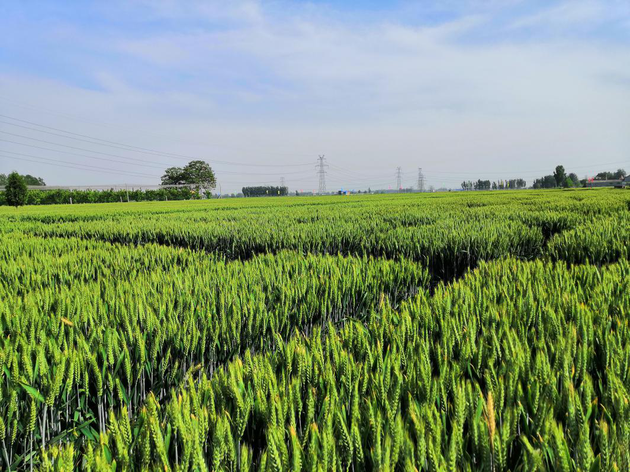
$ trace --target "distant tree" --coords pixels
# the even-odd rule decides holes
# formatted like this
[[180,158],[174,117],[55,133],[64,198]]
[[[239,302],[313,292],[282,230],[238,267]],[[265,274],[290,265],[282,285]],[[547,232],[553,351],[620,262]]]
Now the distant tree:
[[595,177],[596,180],[608,180],[612,174],[609,172],[605,171],[603,172],[599,172]]
[[557,183],[555,178],[554,175],[547,175],[534,181],[533,188],[538,189],[546,189],[555,188],[557,187]]
[[524,179],[520,178],[519,178],[517,179],[510,180],[510,188],[514,188],[521,189],[527,187],[527,183]]
[[619,169],[615,172],[611,172],[607,171],[600,172],[595,176],[595,180],[620,180],[624,178],[627,174],[625,170],[623,169]]
[[161,179],[161,185],[184,185],[188,183],[183,168],[175,167],[171,167],[166,169],[164,174]]
[[[22,176],[27,186],[44,186],[46,185],[43,179],[39,177],[35,177],[29,174],[27,174]],[[8,176],[5,174],[0,174],[0,186],[5,186],[8,181]]]
[[16,207],[24,205],[26,201],[27,191],[27,186],[22,176],[16,172],[14,172],[8,175],[5,191],[5,197],[8,204]]
[[211,167],[205,162],[200,160],[196,160],[188,163],[183,169],[187,181],[186,183],[192,184],[198,188],[200,187],[206,189],[214,189],[216,186],[216,177]]
[[46,185],[43,179],[38,177],[33,176],[29,174],[27,174],[23,176],[23,177],[27,186],[44,186]]
[[487,190],[491,188],[491,182],[488,180],[484,180],[478,179],[478,181],[474,183],[474,186],[475,190]]
[[572,179],[570,177],[566,177],[565,181],[563,185],[566,188],[572,188],[574,187],[574,183]]
[[555,169],[553,176],[556,182],[556,186],[559,187],[563,186],[566,180],[566,173],[564,168],[562,165],[558,165]]
[[198,194],[203,190],[207,191],[216,188],[216,177],[211,167],[206,162],[199,160],[189,162],[184,168],[172,167],[166,169],[164,174],[161,179],[161,185],[189,185],[195,188]]
[[271,196],[284,196],[288,195],[288,188],[285,186],[281,187],[269,186],[257,186],[255,187],[243,187],[242,192],[245,197]]
[[568,177],[573,183],[573,186],[576,187],[581,187],[582,185],[580,180],[576,173],[570,173]]

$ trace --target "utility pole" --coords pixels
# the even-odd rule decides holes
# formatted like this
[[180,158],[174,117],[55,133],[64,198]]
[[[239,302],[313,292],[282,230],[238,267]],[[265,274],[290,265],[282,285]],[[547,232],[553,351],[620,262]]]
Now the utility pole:
[[397,167],[396,176],[396,187],[398,190],[399,192],[402,188],[402,171],[401,167]]
[[424,176],[422,172],[422,168],[418,168],[418,178],[417,187],[419,192],[424,192]]
[[317,165],[319,178],[319,189],[318,194],[326,194],[326,185],[325,178],[326,172],[325,168],[329,166],[325,162],[325,155],[319,155],[318,160],[319,161]]

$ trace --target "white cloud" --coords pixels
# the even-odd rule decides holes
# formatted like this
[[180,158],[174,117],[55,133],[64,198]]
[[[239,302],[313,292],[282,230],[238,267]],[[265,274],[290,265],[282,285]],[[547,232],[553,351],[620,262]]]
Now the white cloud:
[[531,28],[544,28],[547,32],[550,28],[558,32],[563,32],[567,29],[574,30],[585,26],[589,27],[600,26],[602,23],[621,20],[630,14],[630,4],[625,1],[613,0],[606,2],[591,0],[572,0],[556,4],[531,14],[520,17],[508,24],[508,29]]

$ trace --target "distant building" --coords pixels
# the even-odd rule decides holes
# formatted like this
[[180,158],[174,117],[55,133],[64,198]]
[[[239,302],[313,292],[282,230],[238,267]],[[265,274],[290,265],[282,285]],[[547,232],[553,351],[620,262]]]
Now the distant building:
[[604,180],[588,180],[585,186],[588,188],[593,188],[610,187],[619,188],[630,187],[630,176],[626,176],[624,179]]

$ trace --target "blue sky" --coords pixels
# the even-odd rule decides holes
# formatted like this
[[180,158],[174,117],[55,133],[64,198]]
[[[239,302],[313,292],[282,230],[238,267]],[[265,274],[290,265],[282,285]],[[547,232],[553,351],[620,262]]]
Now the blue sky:
[[358,188],[394,186],[396,166],[403,167],[405,185],[412,185],[421,166],[433,186],[457,187],[462,179],[523,177],[530,181],[558,162],[582,176],[600,168],[630,167],[630,2],[617,0],[523,1],[516,0],[292,2],[130,1],[86,2],[41,1],[9,1],[0,3],[0,101],[0,143],[0,173],[12,170],[35,173],[54,184],[153,183],[163,167],[185,163],[183,158],[143,154],[42,132],[42,125],[109,141],[205,159],[213,164],[227,192],[248,184],[278,182],[282,176],[292,189],[308,190],[318,183],[313,167],[317,154],[326,154],[330,164],[329,187]]

